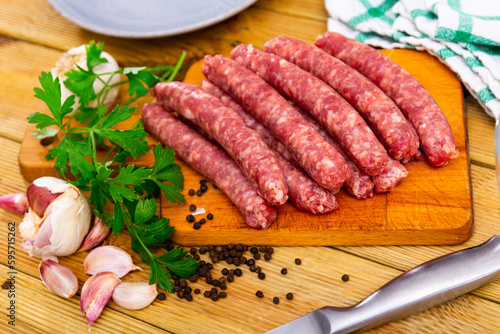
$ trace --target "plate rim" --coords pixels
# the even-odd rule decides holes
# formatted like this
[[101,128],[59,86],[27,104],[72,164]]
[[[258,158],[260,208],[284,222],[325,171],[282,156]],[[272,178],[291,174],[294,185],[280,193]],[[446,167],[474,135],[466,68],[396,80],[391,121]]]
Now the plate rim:
[[206,20],[183,26],[171,29],[165,29],[137,32],[125,31],[118,29],[111,29],[96,25],[71,14],[66,10],[64,5],[68,1],[60,0],[47,0],[49,3],[57,12],[70,21],[87,30],[109,36],[131,38],[152,38],[173,36],[198,30],[218,23],[244,10],[254,4],[258,0],[245,0],[237,6],[234,6],[229,10]]

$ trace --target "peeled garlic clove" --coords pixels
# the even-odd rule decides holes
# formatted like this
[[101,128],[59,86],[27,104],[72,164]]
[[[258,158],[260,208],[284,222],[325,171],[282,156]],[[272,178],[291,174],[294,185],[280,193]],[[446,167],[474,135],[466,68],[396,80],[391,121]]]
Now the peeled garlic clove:
[[27,195],[23,193],[12,193],[0,197],[0,207],[19,214],[23,214],[27,212],[29,206],[28,202]]
[[144,308],[152,303],[155,299],[158,294],[156,284],[151,285],[147,282],[129,283],[125,283],[121,282],[116,288],[112,296],[113,301],[118,305],[126,309],[133,310],[138,310]]
[[[62,104],[66,99],[66,98],[74,94],[64,85],[64,81],[68,78],[64,74],[73,69],[77,70],[77,65],[87,71],[86,45],[82,45],[71,49],[64,53],[51,71],[52,75],[59,77],[61,88],[61,96]],[[109,73],[119,70],[119,67],[115,59],[108,53],[103,51],[99,57],[104,58],[109,62],[99,64],[93,68],[93,72],[97,74]],[[108,82],[109,86],[118,83],[120,80],[120,75],[116,74],[111,78],[111,74],[107,74],[99,77],[103,80],[98,79],[94,81],[93,86],[95,93],[99,94],[104,87],[104,82]],[[114,102],[119,92],[119,87],[115,86],[109,90],[103,103],[108,109]],[[94,100],[89,102],[89,107],[93,108],[97,108],[97,101]],[[73,109],[77,109],[80,106],[78,96]]]
[[96,246],[105,239],[108,235],[110,231],[110,227],[97,217],[95,217],[94,224],[91,230],[85,238],[82,244],[77,252],[81,252],[90,250]]
[[122,277],[132,270],[142,270],[141,268],[134,265],[131,256],[125,251],[120,248],[113,246],[101,246],[92,250],[86,257],[83,264],[86,274],[93,275],[102,272],[113,272],[120,278]]
[[81,294],[80,306],[89,324],[89,331],[92,324],[99,316],[112,295],[115,289],[121,282],[115,273],[109,272],[101,272],[89,278],[85,283],[82,289]]
[[39,269],[40,277],[45,286],[52,292],[57,295],[65,298],[69,298],[73,296],[77,292],[78,288],[78,281],[76,275],[68,268],[60,264],[49,259],[41,261],[39,265]]

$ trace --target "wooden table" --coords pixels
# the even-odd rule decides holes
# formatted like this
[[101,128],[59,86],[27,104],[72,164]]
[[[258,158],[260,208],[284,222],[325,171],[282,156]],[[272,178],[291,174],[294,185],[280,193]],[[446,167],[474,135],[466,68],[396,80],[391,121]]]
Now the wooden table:
[[[260,261],[268,277],[262,281],[248,272],[229,286],[226,299],[213,302],[197,294],[191,303],[168,294],[166,301],[157,301],[142,311],[127,311],[110,302],[92,328],[92,333],[110,332],[115,333],[262,333],[325,305],[346,306],[354,304],[394,277],[423,262],[444,254],[482,243],[494,234],[500,234],[499,198],[495,174],[493,135],[494,122],[471,96],[465,93],[474,201],[475,231],[469,240],[457,246],[379,246],[347,247],[276,247],[271,262]],[[325,31],[327,15],[322,1],[295,0],[291,1],[262,0],[233,18],[209,28],[171,38],[144,40],[119,39],[85,31],[62,17],[44,0],[1,1],[0,24],[0,175],[0,195],[25,191],[28,184],[20,175],[17,157],[26,126],[26,118],[32,111],[43,110],[44,105],[32,96],[40,71],[49,71],[64,51],[93,39],[105,41],[107,51],[114,55],[122,67],[173,63],[184,49],[188,52],[184,69],[207,54],[229,53],[235,43],[251,43],[260,48],[266,40],[279,35],[286,35],[310,42]],[[79,308],[79,295],[67,300],[50,293],[40,280],[37,268],[39,260],[30,257],[20,248],[21,238],[17,232],[15,243],[15,297],[9,296],[7,290],[0,290],[0,332],[47,333],[87,333],[87,324]],[[500,280],[486,286],[438,307],[373,330],[372,333],[500,333]],[[0,210],[0,284],[8,279],[7,236],[9,222],[21,223],[22,216]],[[85,255],[79,254],[59,260],[77,274],[81,286],[87,278],[81,265]],[[7,325],[7,308],[12,300],[16,302],[15,327]],[[150,272],[134,273],[133,280],[146,280]],[[106,243],[129,242],[125,233],[117,239]],[[284,297],[287,292],[294,292],[294,300],[288,301]],[[279,306],[271,303],[274,296],[282,297]],[[265,297],[261,299],[254,296],[257,290],[263,290]],[[288,275],[283,276],[279,273],[282,267],[288,267]],[[292,264],[295,258],[302,258],[302,266]],[[343,273],[350,276],[348,283],[341,280]],[[142,263],[134,253],[135,263]]]

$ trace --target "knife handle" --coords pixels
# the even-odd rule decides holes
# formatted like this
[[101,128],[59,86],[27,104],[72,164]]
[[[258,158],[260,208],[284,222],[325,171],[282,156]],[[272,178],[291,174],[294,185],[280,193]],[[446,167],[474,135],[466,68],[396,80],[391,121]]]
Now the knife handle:
[[486,242],[478,246],[459,251],[434,259],[416,267],[390,281],[375,292],[354,306],[345,308],[326,307],[319,310],[329,319],[331,333],[351,333],[376,327],[389,322],[397,320],[440,304],[480,287],[500,277],[500,236],[494,236]]

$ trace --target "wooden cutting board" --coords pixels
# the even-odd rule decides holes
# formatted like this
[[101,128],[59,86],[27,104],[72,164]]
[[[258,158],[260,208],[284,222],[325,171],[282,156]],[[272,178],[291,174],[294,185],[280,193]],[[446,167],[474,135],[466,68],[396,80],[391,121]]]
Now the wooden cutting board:
[[[236,243],[284,246],[315,245],[432,245],[457,244],[469,238],[473,230],[473,214],[465,115],[462,88],[455,75],[436,59],[426,53],[410,50],[382,50],[385,54],[412,74],[433,96],[447,117],[453,131],[460,157],[442,168],[434,168],[425,162],[412,162],[406,165],[410,175],[393,192],[386,194],[375,194],[372,199],[358,200],[341,190],[336,196],[340,208],[334,212],[323,215],[315,215],[296,209],[290,202],[278,208],[278,221],[265,231],[255,230],[247,226],[238,210],[221,191],[212,187],[212,183],[208,181],[208,191],[201,196],[187,194],[190,189],[198,190],[204,177],[180,160],[185,180],[183,193],[187,200],[186,204],[174,205],[161,198],[161,216],[168,217],[175,228],[172,238],[176,243],[183,245],[207,245]],[[53,164],[42,159],[54,144],[43,146],[30,135],[34,128],[29,126],[19,156],[21,171],[26,179],[31,180],[44,175],[54,175]],[[194,216],[199,220],[209,213],[213,214],[213,220],[209,220],[197,230],[186,219],[191,204],[204,209],[207,213]],[[199,84],[203,78],[200,61],[191,66],[185,78],[186,82]],[[147,155],[139,161],[132,161],[137,165],[152,165],[152,155]]]

